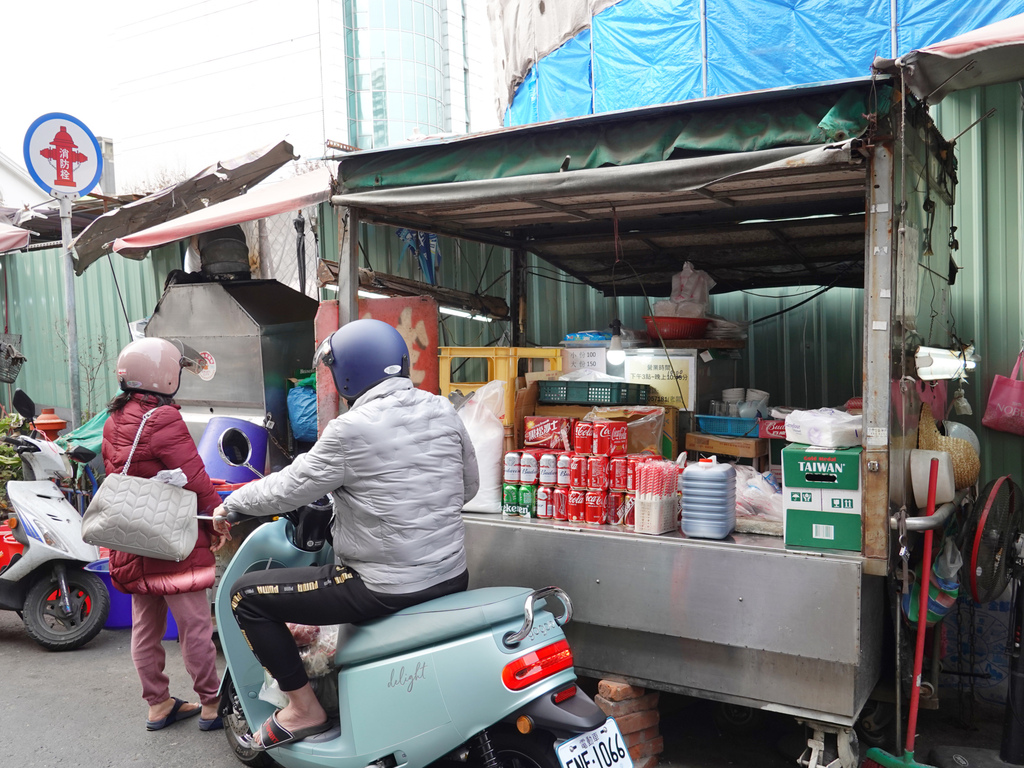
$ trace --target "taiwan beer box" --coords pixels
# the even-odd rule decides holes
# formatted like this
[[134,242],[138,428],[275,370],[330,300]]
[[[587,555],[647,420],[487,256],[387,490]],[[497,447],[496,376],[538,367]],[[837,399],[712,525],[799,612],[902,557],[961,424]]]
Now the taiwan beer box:
[[786,546],[861,551],[862,530],[862,498],[861,469],[862,447],[826,448],[791,443],[782,450],[783,497],[785,508],[784,536]]

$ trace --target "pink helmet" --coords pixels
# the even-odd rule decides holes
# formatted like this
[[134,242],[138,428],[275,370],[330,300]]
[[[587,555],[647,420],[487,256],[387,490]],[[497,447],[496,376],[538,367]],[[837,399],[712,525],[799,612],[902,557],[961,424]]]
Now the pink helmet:
[[153,337],[133,341],[123,348],[117,360],[116,371],[120,389],[127,391],[140,391],[173,397],[179,388],[181,369],[186,368],[197,373],[204,367],[204,361],[198,354],[183,344]]

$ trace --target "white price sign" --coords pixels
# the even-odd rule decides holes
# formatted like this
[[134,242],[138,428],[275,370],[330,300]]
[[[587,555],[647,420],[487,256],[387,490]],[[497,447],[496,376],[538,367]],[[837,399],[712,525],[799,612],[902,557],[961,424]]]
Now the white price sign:
[[568,371],[584,369],[593,370],[602,373],[606,373],[606,350],[602,347],[594,348],[570,348],[565,350],[566,356],[564,369]]
[[695,358],[691,356],[656,354],[627,356],[625,366],[625,377],[630,383],[651,385],[652,389],[647,404],[662,406],[673,406],[681,410],[692,410],[695,399]]

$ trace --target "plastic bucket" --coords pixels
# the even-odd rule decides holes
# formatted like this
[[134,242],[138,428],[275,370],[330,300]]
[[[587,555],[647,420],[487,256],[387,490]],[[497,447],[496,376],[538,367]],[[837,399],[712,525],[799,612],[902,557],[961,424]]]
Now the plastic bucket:
[[[107,629],[124,629],[132,626],[132,613],[131,596],[122,592],[113,586],[109,571],[109,559],[101,559],[85,566],[85,570],[95,573],[103,582],[107,589],[110,599],[110,609],[107,620],[104,626]],[[167,625],[163,640],[176,640],[178,636],[178,630],[172,614],[168,610],[167,617]]]
[[0,571],[10,565],[14,557],[22,553],[24,547],[14,537],[8,525],[5,521],[4,523],[0,523]]
[[259,478],[255,473],[243,466],[237,467],[224,462],[220,455],[218,446],[221,437],[228,429],[236,428],[246,435],[252,448],[248,463],[260,472],[265,472],[268,446],[268,435],[265,428],[245,420],[231,417],[215,417],[210,419],[198,443],[198,452],[210,477],[224,480],[229,483],[243,483]]

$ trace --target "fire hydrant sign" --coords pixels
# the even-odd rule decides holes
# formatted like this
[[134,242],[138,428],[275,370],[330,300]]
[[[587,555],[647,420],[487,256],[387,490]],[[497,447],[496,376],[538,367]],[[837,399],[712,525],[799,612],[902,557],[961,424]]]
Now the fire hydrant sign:
[[99,142],[89,129],[78,119],[63,113],[48,113],[35,120],[27,132],[24,143],[24,157],[27,169],[35,182],[45,191],[55,195],[60,194],[72,196],[86,194],[98,183],[102,172],[102,156]]

